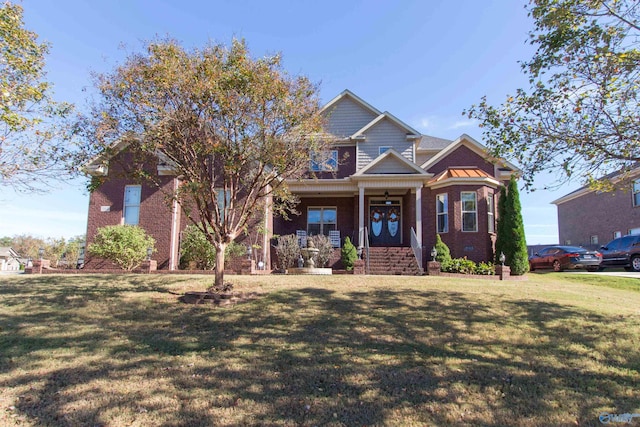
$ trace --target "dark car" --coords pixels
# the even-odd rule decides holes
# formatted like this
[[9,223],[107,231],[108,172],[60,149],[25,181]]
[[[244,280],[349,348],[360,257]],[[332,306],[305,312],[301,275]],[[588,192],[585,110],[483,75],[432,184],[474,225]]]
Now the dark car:
[[543,249],[529,258],[530,270],[533,271],[537,269],[552,269],[555,271],[562,271],[566,269],[570,269],[583,268],[589,271],[597,271],[602,260],[602,255],[596,251],[589,251],[582,247],[568,246],[551,246]]
[[603,258],[600,268],[609,267],[622,267],[626,270],[640,272],[640,235],[629,235],[623,237],[617,238],[608,243],[600,248]]

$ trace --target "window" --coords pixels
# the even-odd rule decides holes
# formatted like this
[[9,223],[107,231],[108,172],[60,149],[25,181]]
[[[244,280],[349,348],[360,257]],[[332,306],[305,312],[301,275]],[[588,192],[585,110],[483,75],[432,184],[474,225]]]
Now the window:
[[228,211],[229,207],[231,198],[230,190],[226,190],[226,201],[224,197],[225,193],[223,189],[217,189],[217,195],[216,193],[218,209],[222,218],[221,217],[221,222],[225,222],[224,221],[225,214],[223,213],[226,205]]
[[613,238],[618,238],[622,236],[622,235],[621,231],[615,231],[613,234]]
[[309,236],[323,234],[328,236],[329,231],[336,230],[337,209],[334,207],[308,207],[307,226],[307,232]]
[[489,193],[487,197],[487,208],[488,228],[488,232],[491,233],[495,233],[495,212],[494,195],[493,193]]
[[633,206],[636,207],[640,206],[640,179],[633,181]]
[[640,228],[632,228],[634,229],[629,229],[628,235],[636,235],[640,234]]
[[325,171],[333,171],[337,170],[338,164],[338,150],[330,150],[320,153],[312,153],[310,161],[310,170],[314,172]]
[[379,155],[380,155],[387,151],[391,149],[391,147],[389,146],[380,146],[379,149]]
[[129,185],[125,186],[124,201],[124,205],[123,214],[124,224],[131,225],[138,225],[139,221],[140,208],[141,192],[141,185]]
[[476,197],[477,197],[475,192],[461,192],[462,214],[462,232],[477,232],[477,202]]
[[596,245],[598,244],[598,237],[597,235],[593,235],[591,236],[590,237],[590,243]]
[[448,194],[440,194],[436,196],[436,213],[437,233],[448,233]]

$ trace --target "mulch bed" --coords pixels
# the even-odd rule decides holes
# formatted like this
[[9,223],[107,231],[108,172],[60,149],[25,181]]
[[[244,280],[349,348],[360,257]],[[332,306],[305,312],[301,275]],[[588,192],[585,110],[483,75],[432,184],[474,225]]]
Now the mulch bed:
[[220,293],[201,291],[203,292],[188,292],[179,298],[180,301],[187,304],[210,304],[218,306],[224,306],[233,305],[250,301],[257,298],[258,294],[254,292],[247,293],[243,292],[230,292]]

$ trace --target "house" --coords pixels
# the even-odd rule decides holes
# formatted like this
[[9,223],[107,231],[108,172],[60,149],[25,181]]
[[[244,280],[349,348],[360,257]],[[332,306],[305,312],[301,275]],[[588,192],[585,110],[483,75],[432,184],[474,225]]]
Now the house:
[[20,259],[19,255],[10,247],[0,247],[0,271],[19,271],[21,266]]
[[[326,131],[334,142],[331,150],[311,159],[308,176],[287,183],[291,192],[299,197],[298,215],[291,215],[288,220],[273,216],[267,208],[256,220],[265,225],[272,234],[331,235],[338,246],[347,236],[358,246],[376,248],[404,248],[414,253],[417,259],[425,259],[439,233],[455,257],[467,257],[475,261],[492,260],[495,237],[496,206],[499,188],[518,169],[504,160],[490,158],[482,144],[465,134],[453,141],[424,135],[388,112],[377,109],[347,89],[322,108],[326,121]],[[167,206],[160,190],[130,182],[118,175],[111,159],[103,158],[90,164],[86,170],[104,181],[90,196],[87,237],[90,244],[98,227],[111,224],[136,223],[145,228],[156,239],[158,268],[173,270],[178,267],[180,234],[187,224],[177,205]],[[246,246],[260,246],[251,256],[271,267],[276,262],[270,248],[269,235],[249,234]],[[161,175],[167,189],[177,186],[177,180],[160,160],[154,165],[147,165],[149,173]],[[98,261],[87,257],[87,268],[98,268]],[[120,164],[126,163],[126,153],[120,152]]]
[[[598,191],[585,186],[551,202],[557,206],[559,235],[559,243],[567,245],[577,245],[595,249],[615,238],[630,234],[640,234],[640,167],[631,172],[631,184],[620,186],[614,191],[608,192]],[[615,185],[617,175],[608,176]]]

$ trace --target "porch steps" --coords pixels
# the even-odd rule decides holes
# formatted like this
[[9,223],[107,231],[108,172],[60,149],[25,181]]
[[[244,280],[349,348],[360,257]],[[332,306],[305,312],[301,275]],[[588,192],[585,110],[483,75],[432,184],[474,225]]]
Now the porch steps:
[[419,267],[410,247],[371,247],[369,250],[369,274],[376,275],[421,275],[422,271]]

